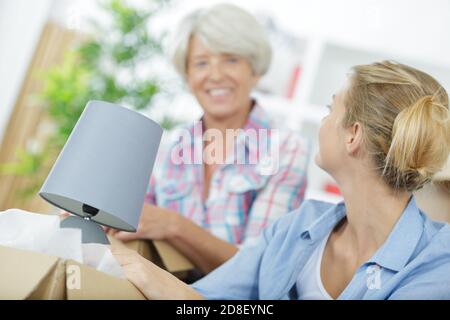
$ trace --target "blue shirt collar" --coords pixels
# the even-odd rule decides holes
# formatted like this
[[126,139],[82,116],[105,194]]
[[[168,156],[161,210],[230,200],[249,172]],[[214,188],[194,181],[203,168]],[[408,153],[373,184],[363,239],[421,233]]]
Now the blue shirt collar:
[[412,196],[408,204],[385,242],[375,253],[369,261],[377,264],[383,267],[397,272],[406,266],[414,252],[423,233],[424,220],[417,205],[414,197]]
[[313,243],[326,237],[335,226],[346,214],[345,205],[343,201],[342,201],[336,205],[338,206],[332,206],[327,210],[317,219],[312,222],[300,235],[302,239],[310,240]]
[[[379,248],[368,262],[377,264],[385,268],[395,271],[401,270],[408,262],[413,254],[416,247],[422,235],[423,229],[423,219],[418,208],[414,197],[412,196],[409,201],[408,204],[383,245]],[[331,207],[327,210],[317,219],[310,224],[305,230],[300,233],[301,238],[311,241],[313,243],[326,237],[341,219],[346,215],[346,211],[344,202],[340,202],[335,206]]]

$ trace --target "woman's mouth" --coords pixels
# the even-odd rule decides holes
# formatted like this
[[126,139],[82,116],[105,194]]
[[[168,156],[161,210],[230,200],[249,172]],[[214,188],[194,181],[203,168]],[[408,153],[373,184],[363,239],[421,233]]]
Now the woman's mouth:
[[210,89],[206,90],[207,93],[209,97],[210,97],[215,101],[221,101],[228,98],[231,94],[232,93],[232,89],[230,88],[213,88],[215,89]]

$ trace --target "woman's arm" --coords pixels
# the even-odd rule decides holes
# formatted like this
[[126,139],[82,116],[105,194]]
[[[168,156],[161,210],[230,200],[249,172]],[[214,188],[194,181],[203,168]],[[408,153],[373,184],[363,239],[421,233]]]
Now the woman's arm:
[[191,287],[181,281],[171,274],[158,267],[151,262],[141,256],[137,253],[124,247],[115,246],[111,246],[111,251],[121,266],[128,280],[134,284],[143,294],[147,298],[153,300],[169,299],[180,300],[191,300],[204,299],[201,295]]
[[204,273],[208,273],[218,267],[229,259],[238,251],[237,247],[216,237],[193,222],[179,214],[170,210],[145,203],[138,228],[136,233],[120,232],[115,233],[115,237],[120,240],[127,241],[137,239],[167,240],[196,266]]
[[[281,222],[282,224],[279,239],[286,239],[285,233],[291,223],[293,215],[289,214],[264,230],[256,243],[240,250],[229,261],[190,286],[186,285],[176,278],[146,260],[130,250],[125,250],[124,254],[120,253],[120,248],[113,248],[113,253],[124,268],[127,278],[132,282],[150,299],[200,299],[204,298],[211,299],[260,299],[259,290],[263,257],[266,250]],[[267,279],[265,281],[276,281],[275,277],[273,280]],[[273,248],[271,252],[278,250]]]
[[216,237],[193,222],[178,214],[178,221],[167,239],[170,243],[192,261],[200,270],[206,274],[210,272],[230,259],[238,250],[236,246]]

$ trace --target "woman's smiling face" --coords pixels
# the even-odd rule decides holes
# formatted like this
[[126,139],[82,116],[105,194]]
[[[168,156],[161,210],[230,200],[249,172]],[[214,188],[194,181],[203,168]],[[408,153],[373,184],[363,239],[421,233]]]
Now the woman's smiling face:
[[237,113],[241,113],[243,108],[248,108],[251,100],[250,95],[251,91],[259,79],[259,76],[255,75],[249,62],[244,58],[238,55],[212,52],[205,46],[197,36],[193,36],[190,41],[189,45],[187,67],[187,83],[191,90],[203,109],[205,113],[215,118],[225,118]]

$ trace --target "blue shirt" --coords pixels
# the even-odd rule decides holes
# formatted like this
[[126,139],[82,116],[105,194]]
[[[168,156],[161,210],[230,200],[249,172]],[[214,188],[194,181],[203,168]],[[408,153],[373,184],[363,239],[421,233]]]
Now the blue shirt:
[[[284,216],[263,231],[256,244],[241,250],[231,259],[202,279],[191,285],[207,299],[284,299],[295,298],[295,287],[298,276],[313,251],[347,213],[343,202],[336,205],[314,200],[307,200],[298,209]],[[413,196],[385,242],[370,259],[359,267],[350,282],[337,299],[450,299],[450,224],[434,222],[418,209]]]

